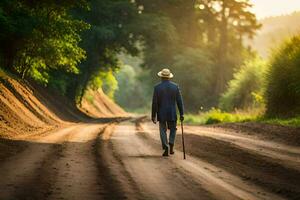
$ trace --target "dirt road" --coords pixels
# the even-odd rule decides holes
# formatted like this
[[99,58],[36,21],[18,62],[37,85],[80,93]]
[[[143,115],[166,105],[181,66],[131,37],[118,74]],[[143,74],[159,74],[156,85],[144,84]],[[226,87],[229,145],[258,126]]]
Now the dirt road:
[[70,125],[62,129],[42,134],[10,140],[16,148],[23,149],[2,160],[0,164],[0,199],[7,200],[22,199],[76,199],[80,200],[109,199],[224,199],[232,200],[237,199],[247,199],[251,200],[260,199],[300,199],[300,169],[299,164],[300,148],[281,144],[270,141],[262,141],[258,138],[201,127],[186,127],[187,132],[186,139],[188,156],[186,161],[182,159],[180,134],[177,138],[175,155],[165,158],[161,157],[161,147],[157,127],[149,123],[143,123],[132,120],[120,123],[94,124],[83,123]]

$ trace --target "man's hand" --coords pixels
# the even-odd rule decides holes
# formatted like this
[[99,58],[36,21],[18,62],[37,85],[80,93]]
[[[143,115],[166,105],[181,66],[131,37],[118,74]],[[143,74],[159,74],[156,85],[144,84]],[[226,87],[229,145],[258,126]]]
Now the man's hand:
[[184,115],[180,116],[180,121],[184,121],[184,116],[182,116]]
[[155,125],[157,123],[155,118],[152,118],[152,121]]

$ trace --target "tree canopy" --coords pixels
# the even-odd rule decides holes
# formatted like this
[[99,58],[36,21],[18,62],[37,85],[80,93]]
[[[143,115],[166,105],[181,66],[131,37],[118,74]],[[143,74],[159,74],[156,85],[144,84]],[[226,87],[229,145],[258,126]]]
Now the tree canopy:
[[[181,87],[186,91],[192,91],[193,95],[184,94],[186,98],[187,110],[196,111],[203,107],[207,109],[218,104],[219,97],[225,90],[227,82],[233,77],[233,73],[252,52],[243,46],[243,38],[252,36],[260,26],[257,22],[255,15],[248,10],[251,6],[248,0],[241,1],[235,0],[155,0],[151,1],[139,0],[91,0],[71,1],[43,0],[39,1],[23,0],[3,0],[0,4],[0,22],[1,28],[0,39],[1,43],[0,52],[1,66],[19,75],[24,78],[33,79],[51,88],[57,89],[76,103],[80,103],[86,89],[90,87],[97,88],[111,83],[102,84],[101,78],[114,84],[116,79],[112,78],[122,65],[119,58],[120,54],[143,57],[143,67],[152,81],[146,83],[153,84],[156,80],[155,75],[162,67],[168,67],[173,70]],[[116,86],[110,89],[117,90]]]

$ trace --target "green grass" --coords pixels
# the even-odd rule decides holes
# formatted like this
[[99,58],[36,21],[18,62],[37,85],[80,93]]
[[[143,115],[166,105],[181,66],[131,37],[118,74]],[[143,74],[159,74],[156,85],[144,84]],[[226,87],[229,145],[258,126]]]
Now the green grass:
[[222,112],[221,110],[217,109],[213,109],[207,112],[199,113],[198,115],[192,114],[186,114],[185,117],[185,121],[187,124],[196,125],[214,124],[223,123],[247,122],[251,121],[269,124],[280,125],[292,127],[300,127],[300,116],[292,118],[269,118],[263,117],[262,112],[258,111],[236,112],[232,113]]
[[227,123],[240,122],[253,121],[257,120],[257,119],[259,115],[258,113],[242,112],[238,112],[232,113],[222,112],[221,110],[217,109],[212,109],[210,111],[198,114],[199,115],[187,114],[185,117],[185,122],[189,124],[208,124]]
[[292,118],[284,118],[286,119],[280,118],[264,118],[258,119],[259,122],[271,124],[287,126],[296,127],[300,127],[300,116]]

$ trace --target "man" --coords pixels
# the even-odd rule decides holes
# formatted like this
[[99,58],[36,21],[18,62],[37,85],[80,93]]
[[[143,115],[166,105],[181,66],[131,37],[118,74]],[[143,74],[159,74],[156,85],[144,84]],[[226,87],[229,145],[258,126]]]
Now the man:
[[[154,89],[152,104],[152,120],[154,124],[156,124],[156,120],[159,121],[160,138],[161,138],[162,147],[164,151],[163,156],[169,156],[168,147],[168,143],[170,147],[170,154],[174,154],[174,145],[176,133],[177,118],[176,109],[176,103],[180,114],[180,120],[183,121],[184,119],[183,103],[181,94],[178,85],[170,81],[173,76],[169,69],[163,69],[157,74],[161,79],[161,83],[156,85]],[[171,130],[170,131],[169,142],[167,136],[167,129]]]

